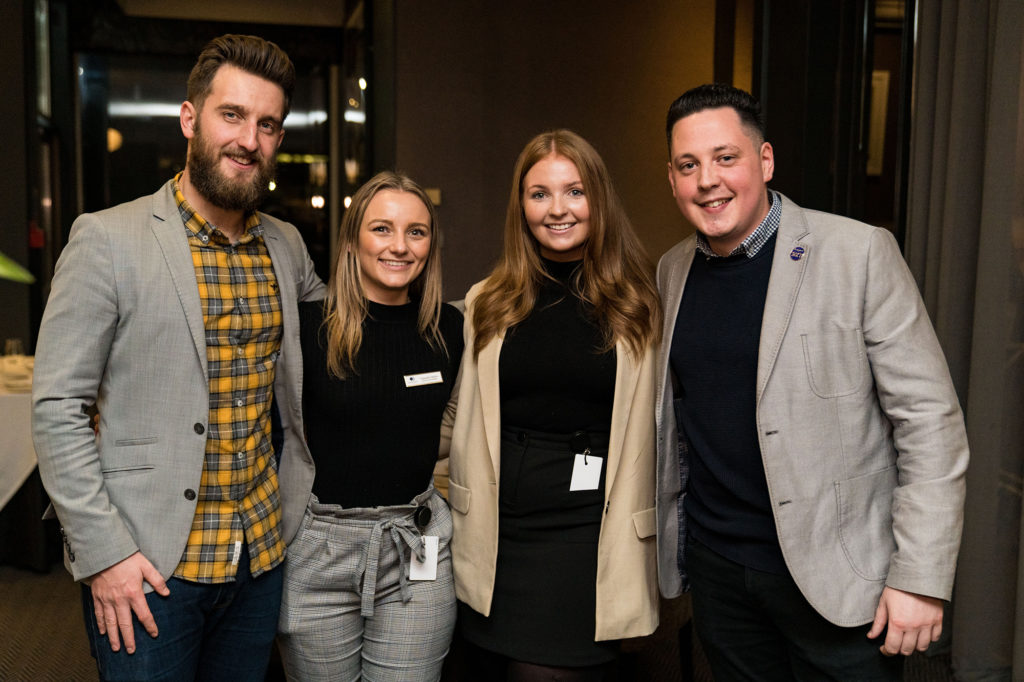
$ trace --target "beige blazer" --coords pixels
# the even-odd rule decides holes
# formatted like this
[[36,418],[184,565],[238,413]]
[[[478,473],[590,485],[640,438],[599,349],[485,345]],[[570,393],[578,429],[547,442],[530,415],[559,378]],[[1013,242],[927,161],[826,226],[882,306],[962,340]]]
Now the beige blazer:
[[[203,315],[191,254],[170,182],[154,194],[100,212],[79,216],[58,262],[37,343],[33,395],[33,434],[41,476],[65,534],[65,563],[76,580],[88,577],[140,550],[166,579],[177,566],[191,529],[203,465],[209,412],[209,386]],[[301,410],[302,366],[297,301],[323,297],[323,288],[296,227],[262,214],[265,239],[280,289],[283,332],[273,388],[285,437],[278,468],[285,542],[291,539],[300,524],[310,493],[315,469],[304,440]],[[100,436],[97,440],[82,406],[96,402],[101,415]]]
[[[654,348],[637,360],[620,344],[617,348],[617,369],[605,488],[606,507],[599,538],[596,592],[596,641],[648,635],[658,624],[654,492],[655,443],[654,438]],[[454,531],[451,546],[458,599],[485,616],[489,615],[494,586],[498,546],[498,507],[500,440],[500,392],[498,370],[502,338],[494,338],[474,360],[472,318],[474,302],[481,286],[479,282],[468,292],[464,330],[466,347],[461,366],[456,410],[451,435],[449,500],[453,513]]]
[[[943,599],[950,597],[961,535],[968,449],[962,414],[942,352],[913,279],[890,232],[845,218],[801,208],[782,196],[782,217],[775,247],[760,336],[756,392],[757,433],[777,532],[785,562],[805,598],[826,620],[848,627],[872,621],[883,586]],[[677,434],[669,353],[678,310],[696,246],[693,236],[670,249],[659,262],[658,283],[665,307],[665,329],[658,365],[658,449],[659,564],[663,594],[673,596],[682,588],[676,560],[678,545],[678,503],[681,498],[680,463],[686,464],[686,434]]]

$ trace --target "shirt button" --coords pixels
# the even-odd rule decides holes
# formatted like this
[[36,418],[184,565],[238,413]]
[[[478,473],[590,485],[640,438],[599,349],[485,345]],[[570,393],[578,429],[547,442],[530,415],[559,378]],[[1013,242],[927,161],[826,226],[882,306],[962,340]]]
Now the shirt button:
[[237,301],[240,305],[244,304],[244,298],[240,297],[237,300]]
[[184,496],[187,500],[191,501],[195,500],[196,496],[196,492],[191,489],[186,489],[184,492]]
[[243,353],[244,352],[242,347],[238,347],[237,350],[237,355],[241,356]]
[[238,452],[237,454],[236,452],[236,457],[240,460],[244,459],[244,452]]
[[204,425],[201,423],[197,423],[195,424],[194,425],[194,430],[197,434],[201,435],[204,433],[205,429]]
[[239,399],[235,401],[235,403],[237,407],[242,407],[243,405],[243,400]]

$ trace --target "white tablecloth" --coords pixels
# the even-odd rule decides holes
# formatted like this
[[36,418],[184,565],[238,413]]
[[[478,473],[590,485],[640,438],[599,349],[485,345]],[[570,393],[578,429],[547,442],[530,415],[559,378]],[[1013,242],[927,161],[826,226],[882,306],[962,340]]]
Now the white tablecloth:
[[31,426],[31,393],[8,393],[0,383],[0,473],[0,510],[4,507],[35,469],[37,462],[36,455],[32,445]]

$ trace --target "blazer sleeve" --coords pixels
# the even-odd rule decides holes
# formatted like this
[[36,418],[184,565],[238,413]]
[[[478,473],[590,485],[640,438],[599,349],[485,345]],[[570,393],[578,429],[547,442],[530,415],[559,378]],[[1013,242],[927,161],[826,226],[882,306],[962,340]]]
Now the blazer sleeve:
[[110,238],[99,217],[87,213],[76,220],[68,243],[58,261],[37,342],[33,390],[33,436],[40,475],[68,539],[72,573],[76,580],[92,575],[135,553],[139,548],[105,489],[95,435],[84,407],[94,405],[119,322],[116,278]]
[[876,228],[872,233],[868,251],[863,334],[879,402],[892,426],[892,437],[897,456],[898,482],[893,501],[893,532],[897,550],[891,558],[886,584],[897,589],[945,599],[950,598],[962,528],[968,446],[962,414],[943,354],[914,281],[890,232]]

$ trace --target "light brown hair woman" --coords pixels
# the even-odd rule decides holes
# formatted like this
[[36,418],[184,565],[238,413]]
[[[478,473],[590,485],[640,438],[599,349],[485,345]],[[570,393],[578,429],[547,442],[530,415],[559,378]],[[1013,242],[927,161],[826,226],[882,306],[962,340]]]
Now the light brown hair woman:
[[662,316],[650,266],[614,190],[602,159],[590,144],[570,130],[556,130],[537,136],[522,150],[515,167],[504,229],[504,249],[495,271],[467,294],[465,352],[452,436],[449,498],[455,527],[453,552],[462,636],[471,643],[471,664],[479,675],[522,680],[547,679],[554,669],[565,679],[606,679],[617,656],[617,639],[649,634],[657,626],[657,588],[655,571],[654,356]]

